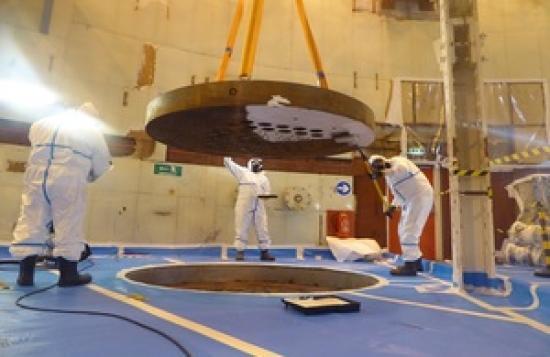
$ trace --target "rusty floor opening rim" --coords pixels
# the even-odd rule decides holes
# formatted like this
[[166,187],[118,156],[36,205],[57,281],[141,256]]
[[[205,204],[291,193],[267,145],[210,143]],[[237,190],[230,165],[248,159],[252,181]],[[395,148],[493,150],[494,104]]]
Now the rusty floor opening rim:
[[245,293],[309,293],[343,291],[371,287],[381,282],[376,277],[357,272],[318,267],[303,267],[290,265],[225,263],[221,264],[176,264],[152,266],[132,269],[124,272],[123,277],[131,281],[155,286],[203,291]]

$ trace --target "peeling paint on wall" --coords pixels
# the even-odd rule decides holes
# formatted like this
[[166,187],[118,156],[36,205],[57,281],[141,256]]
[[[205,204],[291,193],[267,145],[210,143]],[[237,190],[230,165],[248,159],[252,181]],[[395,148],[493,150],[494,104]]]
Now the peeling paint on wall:
[[140,89],[144,87],[153,85],[155,76],[156,57],[157,51],[157,47],[150,43],[144,43],[142,50],[142,61],[140,69],[138,75],[136,86],[137,89]]
[[17,172],[22,173],[25,171],[26,167],[26,162],[24,161],[19,161],[7,160],[7,164],[8,164],[6,171],[9,172]]

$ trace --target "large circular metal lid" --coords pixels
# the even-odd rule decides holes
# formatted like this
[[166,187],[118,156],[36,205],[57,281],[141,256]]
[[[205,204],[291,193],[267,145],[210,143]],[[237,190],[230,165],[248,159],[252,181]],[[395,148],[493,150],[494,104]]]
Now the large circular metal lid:
[[233,156],[259,156],[269,158],[297,158],[320,157],[350,151],[358,146],[366,147],[374,141],[374,117],[370,108],[358,100],[344,94],[330,90],[302,84],[272,81],[241,80],[206,83],[184,87],[162,94],[148,104],[146,132],[156,140],[168,145],[194,152]]

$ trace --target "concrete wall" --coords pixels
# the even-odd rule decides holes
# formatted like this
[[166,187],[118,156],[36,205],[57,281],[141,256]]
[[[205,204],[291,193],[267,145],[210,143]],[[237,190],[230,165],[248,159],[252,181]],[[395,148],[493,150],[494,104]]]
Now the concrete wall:
[[[127,158],[114,159],[114,169],[95,183],[89,185],[86,230],[88,239],[94,243],[121,242],[129,244],[201,244],[232,243],[234,236],[234,221],[233,210],[237,189],[236,181],[225,168],[190,165],[182,165],[182,177],[154,175],[154,163]],[[272,172],[266,172],[272,184],[272,191],[279,194],[279,198],[270,201],[267,205],[270,231],[274,245],[289,245],[294,244],[317,245],[323,233],[319,220],[325,215],[325,211],[337,209],[348,210],[354,208],[354,196],[339,196],[335,191],[336,184],[343,179],[352,184],[350,177]],[[22,173],[7,172],[7,160],[25,161],[30,150],[24,147],[0,145],[0,242],[11,240],[11,231],[19,213],[19,205],[22,187]],[[304,187],[311,196],[311,204],[303,210],[297,211],[288,209],[284,201],[283,193],[290,186]],[[256,244],[253,232],[250,237],[251,244]]]
[[550,48],[548,44],[550,40],[550,2],[542,0],[501,0],[497,1],[477,0],[480,4],[479,8],[481,31],[487,35],[484,41],[483,54],[485,58],[483,69],[485,77],[489,79],[499,79],[503,78],[518,79],[550,79]]
[[[37,79],[61,93],[68,103],[77,103],[88,97],[98,106],[114,132],[124,133],[130,128],[142,128],[145,104],[157,94],[190,83],[193,75],[198,83],[215,76],[225,43],[235,1],[225,0],[139,1],[143,5],[136,9],[136,0],[55,0],[49,36],[38,33],[43,0],[8,0],[0,3],[0,44],[2,49],[0,72],[1,76]],[[378,118],[382,118],[389,89],[389,79],[395,76],[410,76],[433,77],[439,75],[431,44],[439,36],[437,23],[396,21],[367,13],[352,13],[350,0],[311,0],[305,2],[331,88],[357,97],[372,106]],[[268,0],[266,5],[254,74],[254,78],[295,81],[314,85],[316,80],[299,21],[292,0]],[[148,41],[158,46],[155,86],[140,91],[133,90],[141,60],[141,48]],[[244,16],[228,78],[236,78],[239,72],[242,43],[245,36],[248,16]],[[122,97],[125,90],[129,91],[128,106],[122,106]],[[355,71],[358,79],[356,89],[352,78]],[[421,47],[429,51],[417,51]]]
[[[112,133],[124,134],[130,129],[143,129],[146,103],[157,94],[190,83],[193,76],[197,82],[214,78],[225,43],[235,1],[225,0],[55,0],[49,35],[39,33],[43,0],[5,0],[0,3],[0,77],[39,82],[58,92],[69,106],[89,99],[96,104]],[[129,158],[115,160],[115,169],[102,180],[91,186],[87,231],[93,242],[179,243],[232,242],[233,199],[236,187],[228,173],[221,168],[184,165],[182,178],[153,176],[152,171],[153,161],[163,159],[161,149],[153,160],[143,162]],[[305,0],[307,9],[331,88],[357,97],[372,107],[378,120],[382,120],[388,97],[390,80],[395,77],[440,78],[432,43],[439,37],[439,24],[434,22],[399,21],[364,12],[351,13],[351,0]],[[484,72],[488,78],[550,78],[550,49],[546,44],[550,39],[550,2],[539,0],[480,0],[481,27],[487,35],[483,51],[485,57]],[[292,81],[314,84],[316,80],[292,0],[268,0],[266,4],[255,69],[254,78]],[[269,204],[270,227],[274,244],[316,244],[319,236],[319,217],[325,210],[354,207],[353,197],[342,198],[334,193],[335,183],[344,177],[269,172],[274,191],[280,193],[288,186],[305,186],[313,197],[313,205],[301,213],[285,209],[281,198]],[[9,240],[11,227],[17,216],[22,174],[5,172],[7,159],[25,159],[28,149],[2,145],[0,151],[0,240]],[[148,41],[158,47],[155,85],[141,90],[134,89],[141,60],[141,48]],[[242,26],[228,78],[238,77],[242,42],[246,29]],[[31,121],[38,113],[30,111],[16,111],[0,105],[0,116]],[[127,105],[123,105],[123,94],[128,91]]]

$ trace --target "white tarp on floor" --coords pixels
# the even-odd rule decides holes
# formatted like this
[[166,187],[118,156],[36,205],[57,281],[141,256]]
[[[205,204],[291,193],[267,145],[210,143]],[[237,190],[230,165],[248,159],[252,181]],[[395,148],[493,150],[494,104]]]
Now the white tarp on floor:
[[328,236],[326,239],[329,247],[336,260],[339,262],[348,261],[354,261],[360,259],[378,259],[381,255],[381,249],[379,245],[375,240],[366,238],[350,238],[342,239],[335,237]]

